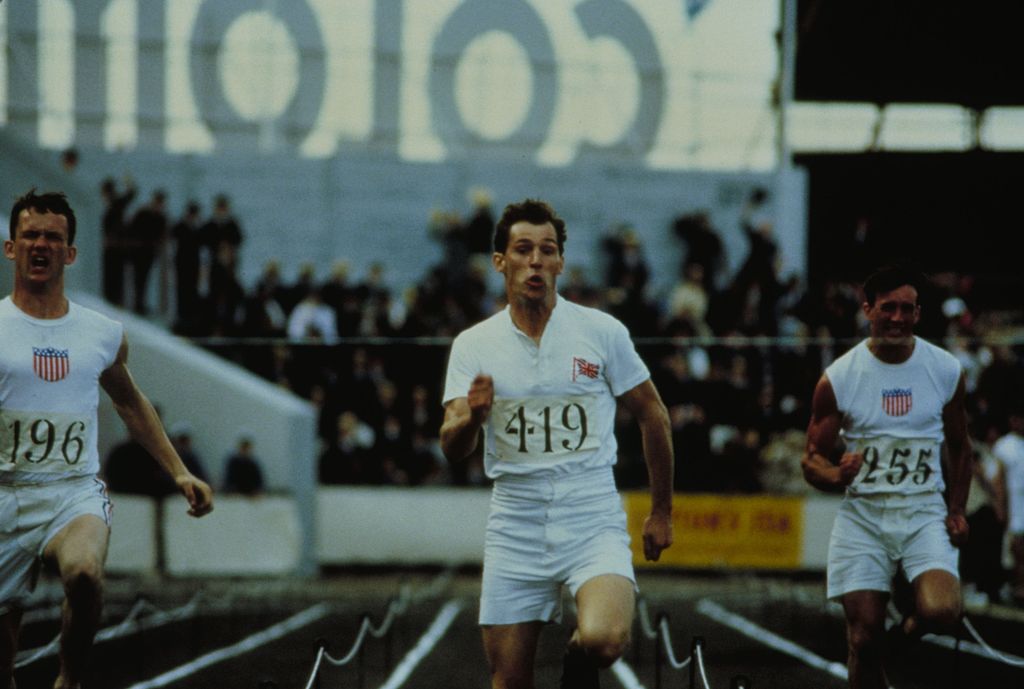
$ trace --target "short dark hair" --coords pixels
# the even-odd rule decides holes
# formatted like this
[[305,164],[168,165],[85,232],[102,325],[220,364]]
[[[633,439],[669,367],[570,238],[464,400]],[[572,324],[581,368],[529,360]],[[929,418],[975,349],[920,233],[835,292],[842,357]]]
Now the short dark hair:
[[67,241],[69,246],[73,245],[76,233],[76,217],[65,194],[61,192],[45,192],[37,194],[34,187],[15,201],[10,214],[9,235],[11,240],[16,239],[16,232],[21,212],[27,209],[42,213],[52,213],[64,216],[67,222]]
[[867,304],[873,306],[878,294],[885,293],[906,285],[914,288],[920,296],[927,279],[920,271],[912,267],[900,265],[892,265],[880,268],[869,276],[863,284],[864,297]]
[[494,252],[503,253],[507,250],[511,226],[524,221],[532,224],[541,225],[549,223],[555,228],[559,254],[564,253],[564,246],[567,236],[564,220],[560,218],[549,204],[543,201],[535,199],[526,199],[520,202],[508,204],[505,208],[495,227],[494,240]]

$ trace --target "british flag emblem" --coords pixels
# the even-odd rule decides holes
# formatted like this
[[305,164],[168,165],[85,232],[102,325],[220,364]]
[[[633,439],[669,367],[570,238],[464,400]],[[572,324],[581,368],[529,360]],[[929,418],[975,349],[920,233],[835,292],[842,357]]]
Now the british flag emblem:
[[585,377],[593,379],[598,378],[600,368],[599,364],[590,363],[584,359],[577,357],[573,357],[573,372],[572,379],[575,383],[578,377]]
[[902,416],[908,414],[912,407],[912,390],[909,388],[894,388],[890,389],[882,390],[882,403],[883,409],[888,416]]
[[70,363],[68,350],[59,350],[51,347],[43,348],[33,348],[33,368],[38,377],[48,382],[54,382],[62,380],[68,375],[70,368]]

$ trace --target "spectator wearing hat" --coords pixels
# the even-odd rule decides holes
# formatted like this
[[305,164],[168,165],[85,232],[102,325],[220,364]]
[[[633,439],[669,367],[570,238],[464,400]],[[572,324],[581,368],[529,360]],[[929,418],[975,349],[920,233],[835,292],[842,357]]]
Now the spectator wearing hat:
[[264,480],[262,471],[258,461],[253,452],[253,440],[248,434],[243,434],[238,437],[236,451],[227,459],[223,490],[224,494],[239,494],[250,497],[256,497],[264,491]]
[[187,468],[196,476],[209,483],[209,480],[201,459],[195,450],[193,444],[193,427],[188,421],[178,421],[171,425],[168,431],[169,438]]

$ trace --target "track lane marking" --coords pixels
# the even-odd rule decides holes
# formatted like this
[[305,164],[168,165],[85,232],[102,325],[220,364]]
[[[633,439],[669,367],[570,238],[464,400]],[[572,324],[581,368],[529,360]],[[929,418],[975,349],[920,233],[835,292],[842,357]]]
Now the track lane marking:
[[418,664],[430,653],[447,631],[450,626],[463,607],[463,602],[456,600],[450,600],[444,605],[427,630],[414,647],[406,654],[380,689],[398,689],[409,677]]
[[825,659],[805,648],[768,630],[745,618],[729,611],[708,599],[701,599],[697,604],[696,609],[700,613],[778,651],[791,656],[810,666],[827,672],[833,676],[844,680],[848,679],[847,668],[841,663]]
[[215,664],[248,652],[308,625],[326,616],[330,611],[330,607],[324,603],[319,603],[285,620],[231,645],[205,654],[190,662],[148,680],[131,685],[130,689],[154,689],[165,686]]

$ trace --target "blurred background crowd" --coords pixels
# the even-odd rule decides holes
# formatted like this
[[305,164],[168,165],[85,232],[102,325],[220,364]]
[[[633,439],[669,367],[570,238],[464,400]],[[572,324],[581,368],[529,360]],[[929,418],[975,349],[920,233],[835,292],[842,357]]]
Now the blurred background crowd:
[[[227,196],[214,196],[208,214],[193,200],[179,217],[170,216],[165,195],[159,189],[137,202],[134,182],[103,182],[105,251],[104,284],[108,300],[147,315],[153,308],[145,295],[159,293],[163,309],[173,312],[172,329],[315,404],[320,411],[320,479],[326,483],[408,484],[431,483],[477,484],[485,482],[479,458],[459,467],[447,466],[436,442],[442,413],[440,398],[449,338],[504,306],[502,283],[489,262],[495,213],[489,192],[477,189],[469,209],[428,212],[421,241],[442,243],[444,258],[421,275],[390,276],[384,263],[354,266],[339,256],[329,274],[318,275],[312,260],[288,276],[276,259],[267,260],[255,284],[241,284],[237,268],[245,234]],[[797,275],[780,275],[778,250],[765,206],[768,193],[758,188],[748,199],[740,222],[749,247],[737,270],[728,275],[724,244],[706,212],[687,208],[666,228],[610,227],[600,237],[603,264],[598,272],[573,263],[573,233],[570,227],[560,291],[565,298],[607,311],[628,325],[672,415],[677,461],[677,490],[794,493],[809,491],[798,471],[811,391],[823,367],[865,334],[858,283],[883,259],[865,244],[849,255],[848,270],[810,288]],[[1024,372],[1014,347],[999,342],[1016,327],[1017,314],[991,308],[975,293],[970,275],[938,274],[923,299],[919,333],[952,349],[967,373],[973,436],[981,448],[1009,430],[1009,410],[1016,405]],[[679,241],[681,259],[675,283],[668,290],[653,290],[643,237],[646,232],[669,232]],[[635,425],[622,418],[620,426],[619,484],[628,487],[644,484],[645,472]],[[152,278],[161,280],[161,289],[149,289]]]

